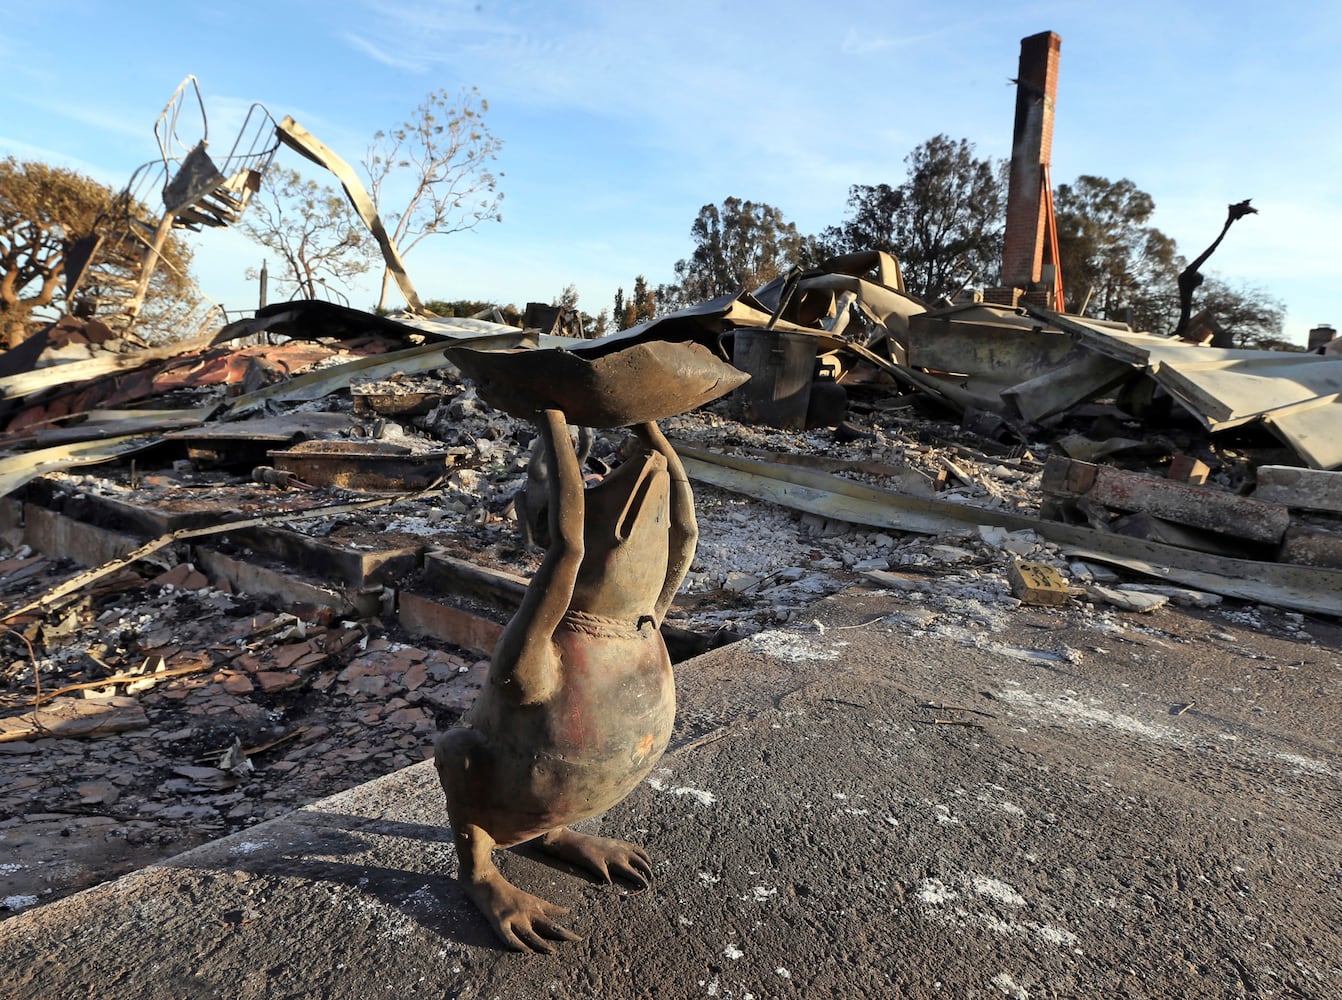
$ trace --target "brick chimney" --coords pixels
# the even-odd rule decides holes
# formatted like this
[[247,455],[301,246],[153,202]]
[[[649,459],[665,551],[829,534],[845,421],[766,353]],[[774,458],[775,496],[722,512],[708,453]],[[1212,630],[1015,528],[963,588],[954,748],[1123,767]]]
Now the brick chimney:
[[985,300],[1014,306],[1022,296],[1038,304],[1062,308],[1051,301],[1054,281],[1043,276],[1043,266],[1052,220],[1051,198],[1046,188],[1050,161],[1061,39],[1056,33],[1044,32],[1022,39],[1017,80],[1017,95],[1008,194],[1001,288],[985,290]]

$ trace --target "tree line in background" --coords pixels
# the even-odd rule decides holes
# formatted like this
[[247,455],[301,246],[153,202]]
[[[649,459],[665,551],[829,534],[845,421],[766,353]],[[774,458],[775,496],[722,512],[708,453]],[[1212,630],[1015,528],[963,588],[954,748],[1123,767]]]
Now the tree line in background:
[[[691,227],[692,253],[674,265],[674,280],[654,291],[655,311],[660,314],[716,296],[754,289],[791,270],[813,268],[831,256],[863,250],[885,250],[899,259],[908,291],[931,305],[953,298],[964,289],[999,285],[1004,235],[1008,163],[977,157],[970,141],[938,135],[915,148],[906,158],[906,176],[900,184],[852,185],[845,220],[811,236],[801,234],[776,206],[733,198],[703,207]],[[1066,299],[1062,311],[1129,323],[1135,330],[1172,333],[1179,314],[1178,274],[1187,265],[1174,240],[1150,224],[1155,201],[1131,181],[1083,175],[1070,184],[1059,184],[1054,194],[1060,260]],[[1282,339],[1285,305],[1258,287],[1236,286],[1210,276],[1198,291],[1194,309],[1205,309],[1238,346],[1299,350]],[[634,323],[616,308],[621,328]]]
[[[849,189],[845,218],[813,235],[802,234],[777,206],[733,197],[703,207],[690,226],[691,253],[672,266],[672,280],[654,287],[641,274],[594,317],[580,312],[576,287],[568,286],[552,303],[574,309],[589,336],[631,327],[697,302],[752,289],[793,270],[813,268],[834,255],[863,250],[885,250],[899,259],[909,292],[933,306],[966,289],[998,285],[1005,217],[1007,162],[978,157],[971,142],[938,134],[910,151],[900,183],[855,184]],[[488,103],[472,88],[454,99],[445,91],[432,92],[403,125],[375,135],[362,162],[374,201],[404,257],[429,235],[454,233],[500,219],[498,178],[490,168],[501,146],[484,121]],[[1084,175],[1054,191],[1066,311],[1129,323],[1136,329],[1169,334],[1179,311],[1177,276],[1186,263],[1174,240],[1150,225],[1154,200],[1129,180]],[[26,323],[33,309],[60,303],[62,254],[75,239],[94,231],[116,198],[112,191],[72,172],[10,159],[0,162],[0,329]],[[282,292],[309,298],[341,297],[339,287],[382,262],[370,236],[338,189],[274,167],[242,222],[242,230],[284,262],[284,273],[273,275]],[[1197,301],[1240,346],[1291,347],[1281,340],[1284,306],[1261,289],[1234,286],[1210,276],[1198,291]],[[498,308],[489,303],[433,301],[428,306],[445,315],[478,315]],[[390,278],[384,268],[378,311],[385,311]],[[177,240],[169,251],[184,264],[190,252]],[[500,307],[502,316],[517,316],[515,307]]]

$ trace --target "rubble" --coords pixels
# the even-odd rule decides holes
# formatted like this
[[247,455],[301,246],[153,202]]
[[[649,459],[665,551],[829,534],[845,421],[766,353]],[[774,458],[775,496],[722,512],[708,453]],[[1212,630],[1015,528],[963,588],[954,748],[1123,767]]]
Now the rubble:
[[1217,490],[1210,490],[1170,479],[1130,473],[1108,467],[1061,458],[1051,458],[1044,468],[1040,487],[1048,495],[1086,501],[1119,511],[1151,514],[1179,524],[1200,528],[1256,543],[1279,543],[1290,522],[1289,511],[1285,506]]
[[[519,532],[514,497],[526,486],[534,425],[488,406],[443,354],[449,345],[508,350],[567,342],[480,321],[374,317],[322,303],[285,303],[229,330],[292,337],[289,359],[310,359],[262,385],[244,385],[259,353],[219,337],[206,380],[186,379],[201,345],[118,363],[118,379],[146,401],[162,371],[179,380],[147,410],[69,410],[82,399],[107,400],[108,373],[30,385],[0,400],[6,421],[0,465],[0,587],[6,672],[0,753],[24,762],[0,784],[0,834],[41,859],[49,836],[99,836],[106,848],[78,872],[36,863],[2,877],[0,896],[41,900],[423,758],[435,733],[468,707],[498,633],[540,556]],[[902,597],[899,627],[915,635],[975,636],[1012,616],[1083,617],[1135,642],[1165,600],[1301,638],[1311,615],[1342,616],[1335,472],[1293,466],[1308,459],[1243,427],[1213,431],[1197,418],[1123,411],[1112,386],[1033,419],[1058,401],[1048,369],[1081,350],[1062,318],[1034,348],[994,355],[995,389],[943,352],[976,337],[969,310],[922,315],[873,277],[824,272],[793,281],[818,327],[785,310],[773,327],[817,339],[816,361],[844,404],[792,430],[744,422],[734,397],[662,422],[694,480],[701,532],[698,553],[667,623],[675,656],[779,627],[810,629],[816,599],[857,585],[895,589]],[[745,295],[618,335],[615,345],[669,334],[706,346],[745,321],[767,329],[775,316],[761,299]],[[364,480],[321,476],[303,454],[357,462],[393,455],[398,471]],[[597,430],[587,464],[592,476],[616,462],[624,432]],[[910,329],[954,329],[935,367],[918,367],[929,345]],[[1045,336],[1031,312],[1011,309],[1011,336]],[[800,301],[780,288],[763,296],[775,306]],[[866,302],[889,292],[886,312]],[[90,726],[80,739],[59,727]]]

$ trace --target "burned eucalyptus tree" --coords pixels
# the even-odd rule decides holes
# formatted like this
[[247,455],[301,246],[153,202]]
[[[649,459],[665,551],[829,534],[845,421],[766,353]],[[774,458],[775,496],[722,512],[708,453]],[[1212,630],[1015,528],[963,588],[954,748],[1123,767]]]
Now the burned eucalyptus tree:
[[259,195],[252,200],[251,209],[239,225],[244,233],[281,259],[285,268],[275,277],[282,289],[303,298],[320,299],[343,296],[347,283],[369,270],[376,256],[372,237],[354,213],[347,199],[334,188],[323,186],[293,170],[272,168],[266,175]]

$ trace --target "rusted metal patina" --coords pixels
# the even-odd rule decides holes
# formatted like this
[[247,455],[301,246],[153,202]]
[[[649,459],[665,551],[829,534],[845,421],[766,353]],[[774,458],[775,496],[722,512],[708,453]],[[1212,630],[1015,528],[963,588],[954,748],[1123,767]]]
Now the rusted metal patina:
[[362,389],[351,389],[354,413],[361,415],[377,414],[383,416],[405,418],[428,414],[444,400],[442,392],[404,390],[392,391],[382,391]]
[[749,379],[747,374],[719,360],[708,348],[693,342],[654,341],[634,344],[610,353],[584,348],[564,350],[483,351],[462,347],[447,348],[445,355],[476,383],[480,396],[494,406],[522,419],[533,419],[538,411],[551,408],[562,410],[573,424],[594,428],[624,427],[672,416],[721,397]]
[[298,443],[286,450],[267,453],[275,469],[294,476],[314,486],[334,486],[357,491],[388,492],[408,492],[426,488],[446,474],[454,456],[445,451],[414,453],[408,447],[379,441],[313,440]]
[[[616,875],[644,887],[652,878],[651,858],[637,845],[575,832],[571,825],[613,807],[632,791],[660,758],[670,737],[676,707],[671,661],[658,628],[692,561],[697,541],[693,497],[683,465],[649,413],[668,415],[702,403],[706,379],[722,394],[741,381],[733,369],[708,355],[678,386],[657,357],[659,344],[629,348],[641,355],[632,364],[615,354],[598,378],[563,384],[550,364],[551,381],[535,387],[531,414],[538,420],[548,468],[548,549],[521,602],[494,650],[488,682],[460,727],[441,735],[435,747],[436,767],[443,787],[465,891],[509,948],[550,952],[554,942],[578,939],[560,920],[567,911],[507,883],[492,861],[492,850],[533,840],[542,851],[609,880]],[[587,489],[568,431],[570,422],[606,426],[631,421],[641,448],[597,485]],[[490,388],[480,395],[525,413],[528,388],[508,382],[506,367],[489,367]],[[548,368],[522,355],[511,355],[523,382]],[[632,376],[655,381],[658,392],[642,393],[621,383]],[[552,405],[559,400],[574,403],[580,418]]]

